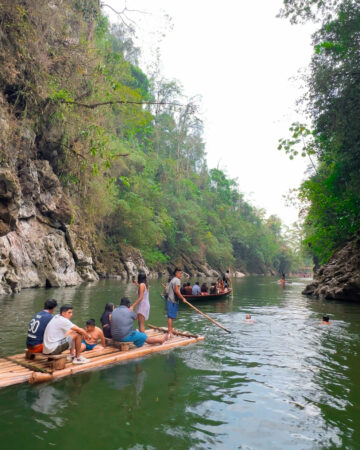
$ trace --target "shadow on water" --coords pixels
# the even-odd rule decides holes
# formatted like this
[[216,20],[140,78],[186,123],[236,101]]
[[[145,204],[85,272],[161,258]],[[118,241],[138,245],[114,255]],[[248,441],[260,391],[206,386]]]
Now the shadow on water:
[[[360,305],[311,300],[300,295],[306,281],[300,279],[282,288],[273,278],[254,278],[234,280],[234,296],[219,300],[193,302],[197,307],[232,331],[230,335],[219,329],[185,305],[181,306],[176,328],[206,335],[203,343],[157,354],[111,367],[82,374],[53,383],[35,386],[14,386],[0,391],[0,426],[3,448],[25,448],[30,449],[79,447],[96,448],[172,448],[176,449],[231,448],[269,449],[360,448],[360,390],[358,381],[360,342]],[[135,300],[136,287],[114,281],[102,281],[95,284],[66,289],[24,291],[18,295],[0,299],[1,334],[6,352],[18,352],[23,349],[27,322],[34,312],[40,310],[45,299],[53,296],[61,303],[72,303],[74,307],[74,322],[80,325],[89,317],[99,318],[106,302],[118,303],[124,294]],[[161,283],[151,282],[151,324],[166,326],[165,302],[160,298]],[[319,325],[323,313],[330,314],[331,326]],[[244,321],[246,313],[253,315],[254,323]]]

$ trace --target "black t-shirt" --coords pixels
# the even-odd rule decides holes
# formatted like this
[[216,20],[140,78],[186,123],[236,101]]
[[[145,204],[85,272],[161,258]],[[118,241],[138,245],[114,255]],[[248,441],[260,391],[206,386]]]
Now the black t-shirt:
[[26,344],[28,346],[34,346],[43,343],[43,338],[46,327],[53,317],[53,315],[48,312],[44,310],[34,315],[33,319],[29,322],[28,329]]

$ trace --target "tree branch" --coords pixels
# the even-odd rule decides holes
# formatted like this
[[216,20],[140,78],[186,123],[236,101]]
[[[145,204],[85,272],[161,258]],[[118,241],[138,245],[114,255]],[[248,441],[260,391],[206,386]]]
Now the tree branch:
[[104,102],[95,103],[91,104],[82,103],[75,101],[71,101],[63,99],[60,100],[61,103],[70,104],[81,107],[89,109],[94,109],[100,106],[112,105],[117,104],[123,104],[146,105],[168,105],[175,106],[184,107],[184,105],[176,103],[160,102],[144,102],[121,100],[116,100]]

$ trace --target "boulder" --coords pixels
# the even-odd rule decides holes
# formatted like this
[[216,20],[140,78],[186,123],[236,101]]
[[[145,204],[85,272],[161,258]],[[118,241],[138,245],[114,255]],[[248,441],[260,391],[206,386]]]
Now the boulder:
[[328,263],[324,265],[315,273],[313,282],[305,287],[302,294],[318,298],[360,301],[360,241],[355,239],[333,254]]
[[233,277],[238,278],[246,277],[245,276],[245,274],[239,271],[237,271],[233,273]]

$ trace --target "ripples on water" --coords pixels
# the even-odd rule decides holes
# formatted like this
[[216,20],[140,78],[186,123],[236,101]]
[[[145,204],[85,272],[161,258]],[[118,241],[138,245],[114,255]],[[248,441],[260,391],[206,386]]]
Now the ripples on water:
[[[355,304],[317,301],[304,298],[300,293],[304,285],[301,281],[282,288],[271,280],[252,278],[236,282],[234,298],[215,302],[200,302],[196,305],[233,332],[229,335],[182,306],[177,328],[207,335],[204,343],[81,375],[55,383],[33,387],[16,386],[0,391],[0,432],[8,438],[9,448],[14,448],[14,431],[23,430],[15,441],[21,443],[27,434],[33,437],[35,444],[30,442],[28,448],[46,448],[50,445],[61,447],[72,442],[79,444],[82,439],[91,439],[90,449],[107,442],[109,448],[218,448],[277,449],[360,448],[359,423],[359,354],[360,306]],[[0,300],[1,336],[10,335],[5,347],[12,351],[22,351],[23,330],[34,309],[38,310],[45,297],[44,289]],[[133,287],[104,282],[90,288],[52,291],[55,296],[61,294],[62,302],[71,301],[76,309],[75,322],[79,324],[90,316],[98,318],[105,302],[118,300],[123,291],[134,298]],[[152,282],[151,296],[152,310],[150,323],[165,324],[164,308],[159,297],[160,285]],[[319,325],[323,313],[331,314],[332,326]],[[252,324],[244,321],[248,312],[256,322]],[[14,314],[14,306],[20,309],[19,314]]]

